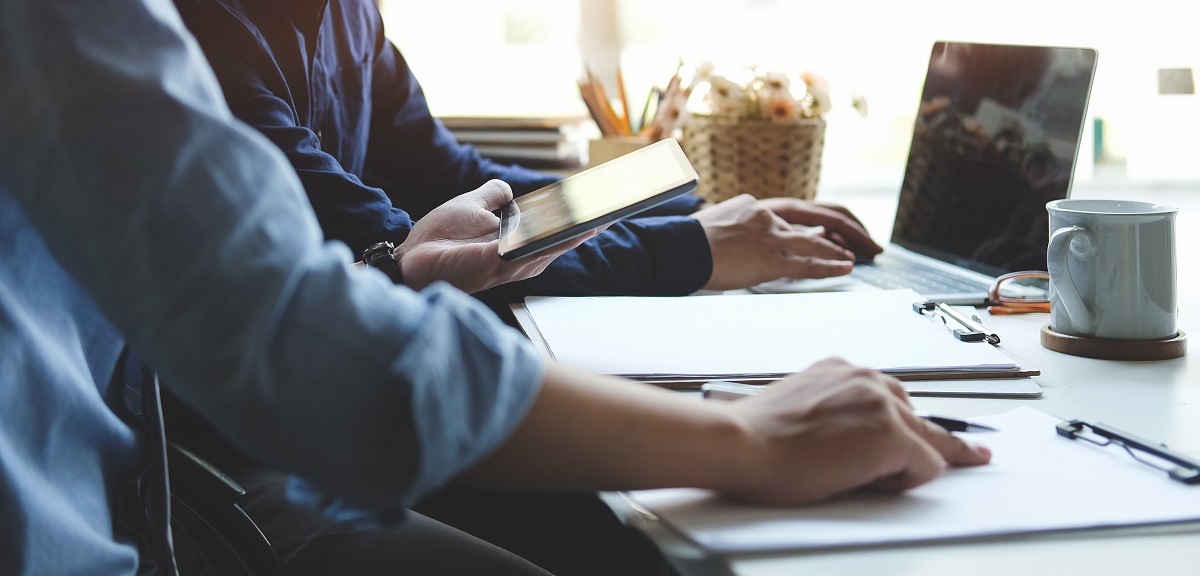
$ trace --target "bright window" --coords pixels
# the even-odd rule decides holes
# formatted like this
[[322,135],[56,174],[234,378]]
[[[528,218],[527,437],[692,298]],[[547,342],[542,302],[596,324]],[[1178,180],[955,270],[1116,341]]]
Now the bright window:
[[[446,114],[565,114],[583,112],[575,84],[582,60],[580,46],[601,39],[620,60],[632,100],[643,96],[651,84],[665,82],[680,57],[691,64],[713,59],[723,65],[768,64],[795,71],[810,69],[828,77],[835,92],[825,156],[827,178],[843,182],[899,180],[929,49],[935,39],[1091,46],[1101,51],[1089,115],[1103,121],[1101,162],[1127,164],[1130,177],[1200,181],[1200,164],[1191,158],[1200,129],[1200,102],[1195,94],[1158,94],[1160,68],[1200,68],[1200,43],[1194,42],[1194,26],[1200,19],[1200,3],[1177,0],[1142,0],[1134,5],[1090,0],[1011,0],[1001,3],[977,0],[911,0],[892,2],[808,2],[782,0],[382,0],[389,36],[402,48],[425,85],[435,112]],[[870,117],[861,120],[848,109],[849,95],[862,92],[870,103]],[[1083,143],[1086,164],[1079,177],[1089,175],[1094,141],[1089,133]]]

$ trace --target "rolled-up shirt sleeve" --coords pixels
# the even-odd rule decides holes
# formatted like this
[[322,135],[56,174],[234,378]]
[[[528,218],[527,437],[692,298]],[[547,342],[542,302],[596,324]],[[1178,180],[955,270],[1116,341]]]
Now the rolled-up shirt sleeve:
[[342,244],[325,243],[296,176],[283,156],[261,136],[232,119],[212,75],[169,0],[9,0],[0,7],[0,105],[5,120],[0,135],[0,181],[15,193],[58,261],[86,287],[106,315],[181,396],[251,454],[276,467],[296,473],[323,492],[357,506],[386,510],[405,506],[485,455],[511,434],[537,394],[542,368],[537,356],[519,334],[505,327],[473,299],[439,284],[419,294],[393,285],[378,271],[353,267],[350,253]]

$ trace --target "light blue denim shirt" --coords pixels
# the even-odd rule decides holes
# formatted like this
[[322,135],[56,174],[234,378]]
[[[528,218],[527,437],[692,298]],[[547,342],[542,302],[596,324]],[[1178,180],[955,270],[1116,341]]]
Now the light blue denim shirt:
[[155,430],[141,428],[117,411],[121,350],[133,349],[163,376],[162,380],[251,454],[304,479],[305,493],[332,508],[395,513],[490,451],[506,438],[531,404],[541,378],[541,363],[526,341],[467,296],[439,284],[419,294],[393,285],[378,271],[354,268],[350,252],[341,244],[325,244],[299,183],[284,157],[258,134],[233,120],[195,42],[186,33],[170,0],[4,0],[0,13],[0,575],[133,574],[138,571],[137,543],[114,529],[115,495],[152,461]]

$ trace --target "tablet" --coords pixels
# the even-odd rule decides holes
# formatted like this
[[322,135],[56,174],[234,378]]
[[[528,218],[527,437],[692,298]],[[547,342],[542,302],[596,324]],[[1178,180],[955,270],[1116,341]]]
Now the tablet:
[[510,260],[538,252],[620,219],[637,213],[696,189],[698,176],[674,139],[665,139],[633,152],[568,177],[556,183],[517,198],[501,209],[499,252],[501,259]]

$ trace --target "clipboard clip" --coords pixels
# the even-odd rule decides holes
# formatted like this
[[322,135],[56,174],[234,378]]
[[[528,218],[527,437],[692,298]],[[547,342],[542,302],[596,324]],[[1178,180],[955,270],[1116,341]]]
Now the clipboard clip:
[[924,315],[938,317],[946,327],[958,340],[966,342],[976,342],[983,341],[996,346],[1000,343],[1000,337],[980,323],[977,318],[968,317],[949,305],[931,300],[916,302],[912,305],[914,312]]
[[[1132,435],[1103,424],[1092,424],[1079,420],[1071,420],[1056,424],[1056,431],[1059,436],[1073,440],[1081,440],[1102,447],[1114,444],[1121,447],[1136,461],[1167,473],[1171,479],[1190,485],[1200,484],[1200,461],[1169,449],[1165,444],[1155,443]],[[1146,455],[1151,456],[1160,462],[1148,459]],[[1168,461],[1171,465],[1160,464]]]

